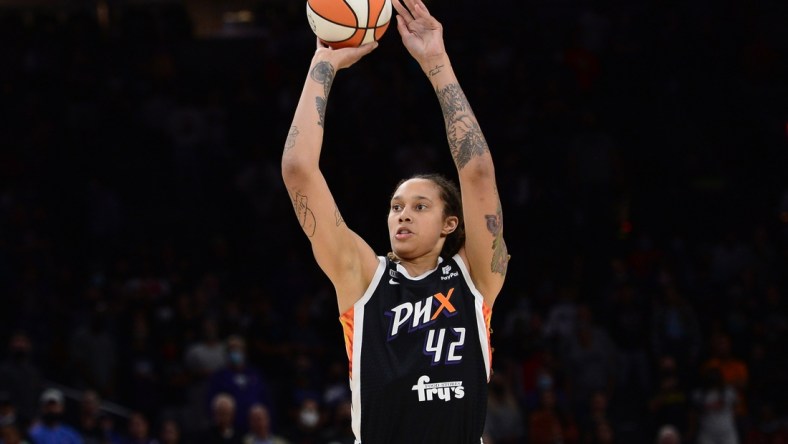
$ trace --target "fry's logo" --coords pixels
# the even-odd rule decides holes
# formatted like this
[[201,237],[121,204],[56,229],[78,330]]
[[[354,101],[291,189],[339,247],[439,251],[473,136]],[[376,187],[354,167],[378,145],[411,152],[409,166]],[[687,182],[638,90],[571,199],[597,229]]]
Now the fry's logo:
[[415,303],[407,302],[401,304],[384,313],[391,318],[390,328],[388,338],[390,340],[396,337],[399,333],[401,327],[407,323],[409,323],[408,331],[413,331],[429,325],[433,323],[441,313],[447,317],[451,317],[457,314],[457,311],[450,301],[454,288],[451,288],[446,295],[439,293],[422,300]]
[[431,401],[435,398],[448,402],[452,399],[460,399],[464,397],[464,388],[461,381],[457,381],[430,383],[430,378],[425,375],[418,378],[418,383],[411,388],[418,393],[419,402]]

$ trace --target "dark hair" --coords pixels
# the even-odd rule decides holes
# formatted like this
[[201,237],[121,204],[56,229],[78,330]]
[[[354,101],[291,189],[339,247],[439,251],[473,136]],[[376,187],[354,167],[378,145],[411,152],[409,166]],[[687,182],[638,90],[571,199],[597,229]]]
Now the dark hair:
[[[459,189],[455,182],[439,173],[428,173],[424,174],[417,174],[402,180],[396,185],[395,190],[397,189],[405,182],[412,179],[424,179],[429,180],[436,184],[440,191],[440,197],[444,203],[443,217],[454,216],[458,218],[457,228],[447,236],[441,251],[440,255],[446,259],[450,258],[456,254],[461,248],[465,241],[464,221],[463,216],[461,194]],[[393,253],[389,253],[389,258],[393,259],[397,257]]]

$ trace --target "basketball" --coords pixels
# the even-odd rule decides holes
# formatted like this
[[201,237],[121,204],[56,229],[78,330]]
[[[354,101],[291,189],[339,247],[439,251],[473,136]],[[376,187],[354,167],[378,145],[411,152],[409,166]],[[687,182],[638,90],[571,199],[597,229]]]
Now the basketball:
[[306,11],[310,26],[317,37],[324,43],[333,48],[355,47],[378,40],[382,37],[389,25],[392,15],[392,7],[391,0],[307,0]]

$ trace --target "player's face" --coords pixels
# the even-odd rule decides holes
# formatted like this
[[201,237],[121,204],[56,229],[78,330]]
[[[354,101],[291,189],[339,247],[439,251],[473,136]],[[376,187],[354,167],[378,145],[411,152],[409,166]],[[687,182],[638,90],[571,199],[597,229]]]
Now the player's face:
[[443,237],[456,227],[456,218],[444,218],[444,203],[440,196],[440,189],[433,181],[426,179],[410,179],[402,184],[395,192],[391,200],[388,221],[390,240],[393,252],[402,259],[408,259],[418,257],[431,252],[439,252],[443,244]]

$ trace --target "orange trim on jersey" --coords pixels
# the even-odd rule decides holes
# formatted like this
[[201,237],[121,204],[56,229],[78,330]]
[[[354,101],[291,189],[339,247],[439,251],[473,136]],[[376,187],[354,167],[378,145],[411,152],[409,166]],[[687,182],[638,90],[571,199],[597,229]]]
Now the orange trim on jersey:
[[342,325],[346,352],[348,359],[349,376],[352,378],[353,344],[354,322],[354,309],[352,306],[350,309],[340,316],[339,320]]
[[485,324],[486,330],[486,334],[487,342],[489,353],[489,368],[492,369],[492,363],[493,349],[491,345],[491,324],[492,310],[483,300],[482,305],[482,312]]

